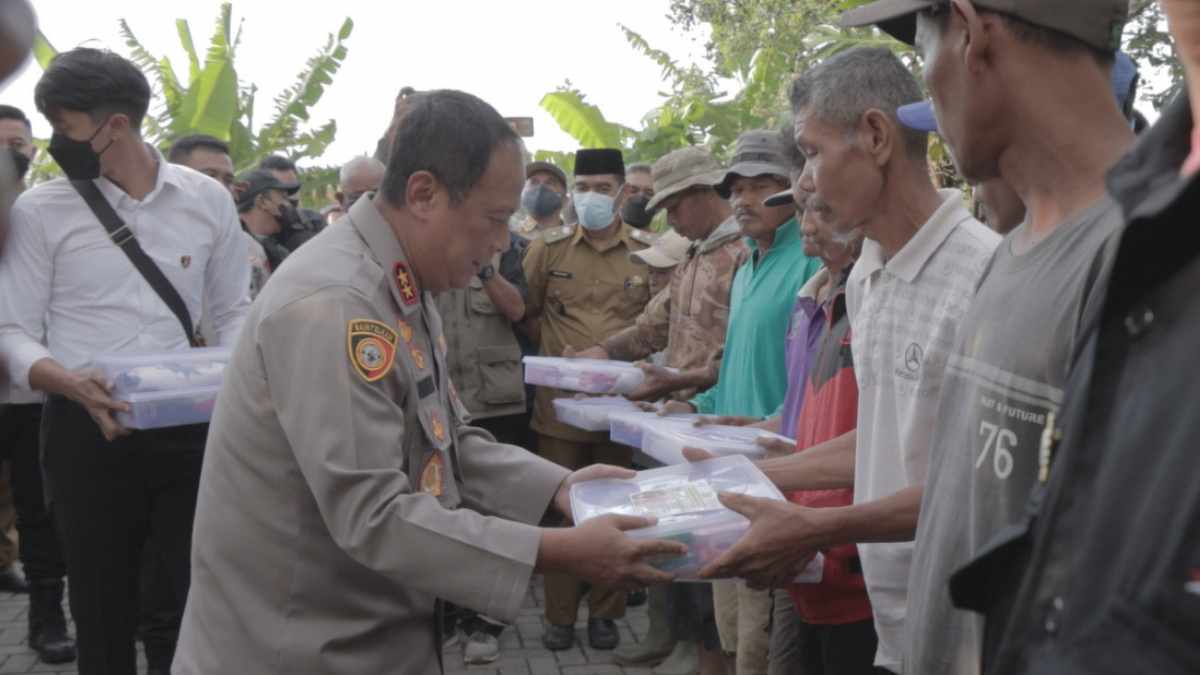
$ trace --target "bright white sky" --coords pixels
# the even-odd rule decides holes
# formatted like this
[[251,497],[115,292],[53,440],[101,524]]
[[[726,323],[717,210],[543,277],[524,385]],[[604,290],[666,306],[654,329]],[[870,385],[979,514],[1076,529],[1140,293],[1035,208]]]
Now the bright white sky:
[[[233,4],[234,22],[244,18],[242,43],[236,59],[240,79],[259,85],[255,124],[265,121],[275,95],[292,83],[307,61],[348,15],[355,23],[345,63],[311,116],[314,121],[337,120],[339,134],[321,162],[335,166],[357,154],[371,152],[390,119],[394,97],[401,87],[462,89],[482,97],[507,116],[534,116],[536,136],[525,140],[530,149],[575,150],[575,144],[538,105],[541,97],[569,78],[611,120],[633,126],[658,103],[662,84],[658,67],[627,44],[618,21],[643,34],[654,46],[684,60],[703,59],[703,44],[675,30],[667,19],[668,0],[610,0],[600,3],[571,0],[446,0],[389,2],[362,0],[315,1],[245,0]],[[176,18],[188,19],[201,59],[218,14],[220,0],[118,0],[111,2],[81,2],[77,0],[33,0],[43,32],[60,51],[86,43],[128,54],[118,32],[118,18],[125,18],[137,36],[153,55],[169,55],[180,77],[186,79],[186,61],[173,25]],[[31,93],[42,70],[32,61],[0,91],[0,101],[23,108],[33,121],[36,137],[47,138],[51,130],[34,108]]]

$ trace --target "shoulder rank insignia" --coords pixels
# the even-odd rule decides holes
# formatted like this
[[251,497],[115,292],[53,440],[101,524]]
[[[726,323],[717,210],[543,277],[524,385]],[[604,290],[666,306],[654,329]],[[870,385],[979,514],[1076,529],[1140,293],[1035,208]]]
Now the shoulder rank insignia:
[[654,233],[635,228],[631,228],[631,234],[632,238],[641,243],[651,245],[657,240],[658,236]]
[[394,271],[395,281],[399,290],[403,303],[407,306],[418,304],[419,299],[417,290],[411,274],[407,266],[404,263],[398,262],[394,266]]
[[396,331],[380,321],[360,319],[348,322],[347,346],[351,362],[357,372],[368,382],[378,381],[389,373],[393,365],[398,338]]
[[420,477],[420,490],[435,497],[440,497],[443,492],[444,470],[444,463],[441,452],[435,451],[426,462]]
[[574,232],[576,227],[569,225],[565,225],[560,227],[547,230],[541,239],[547,244],[552,244],[568,239]]

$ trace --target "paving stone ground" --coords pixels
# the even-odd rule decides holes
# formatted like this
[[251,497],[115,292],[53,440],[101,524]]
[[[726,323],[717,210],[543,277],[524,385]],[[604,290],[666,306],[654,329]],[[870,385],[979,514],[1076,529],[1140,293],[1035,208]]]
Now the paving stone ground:
[[[556,653],[546,650],[541,644],[544,595],[539,578],[530,591],[515,625],[505,630],[500,639],[501,655],[497,662],[484,666],[463,666],[461,646],[447,650],[443,655],[447,675],[606,675],[629,674],[649,675],[649,669],[622,668],[613,664],[611,652],[594,651],[586,643],[586,602],[581,610],[577,633],[578,643],[573,649]],[[41,664],[25,643],[27,627],[28,598],[24,595],[0,593],[0,675],[23,673],[78,675],[72,664],[55,665]],[[626,618],[618,622],[623,645],[638,641],[646,635],[648,621],[644,607],[630,608]],[[145,662],[139,652],[139,673],[145,674]]]

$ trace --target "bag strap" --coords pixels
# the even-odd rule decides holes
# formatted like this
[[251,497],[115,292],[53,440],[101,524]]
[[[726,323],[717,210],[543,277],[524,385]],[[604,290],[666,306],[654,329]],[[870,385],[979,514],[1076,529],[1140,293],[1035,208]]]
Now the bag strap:
[[132,264],[177,318],[182,326],[191,347],[200,347],[187,306],[177,291],[158,266],[142,248],[134,235],[91,180],[72,180],[71,183],[106,230],[113,243],[125,253]]

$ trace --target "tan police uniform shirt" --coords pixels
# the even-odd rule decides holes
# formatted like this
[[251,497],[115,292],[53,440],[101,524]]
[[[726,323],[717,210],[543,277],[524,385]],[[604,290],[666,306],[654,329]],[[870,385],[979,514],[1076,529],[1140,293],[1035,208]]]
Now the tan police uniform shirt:
[[371,200],[362,199],[341,219],[292,255],[257,299],[232,357],[210,428],[194,528],[191,589],[174,664],[175,675],[211,674],[398,673],[416,675],[440,671],[434,602],[439,598],[512,622],[527,592],[540,543],[539,521],[568,472],[518,448],[495,443],[487,433],[461,424],[465,414],[448,383],[442,326],[430,294],[421,292],[396,237]]
[[[652,244],[653,234],[622,224],[614,237],[600,243],[588,239],[580,226],[565,226],[549,232],[531,245],[526,255],[524,267],[529,290],[527,309],[529,315],[537,317],[540,337],[539,354],[546,356],[561,356],[566,346],[584,350],[631,325],[650,299],[648,278],[644,267],[630,260],[628,255]],[[607,434],[585,432],[556,421],[552,401],[556,398],[573,396],[575,393],[539,386],[536,392],[532,428],[539,433],[569,441],[600,442],[607,440]]]

